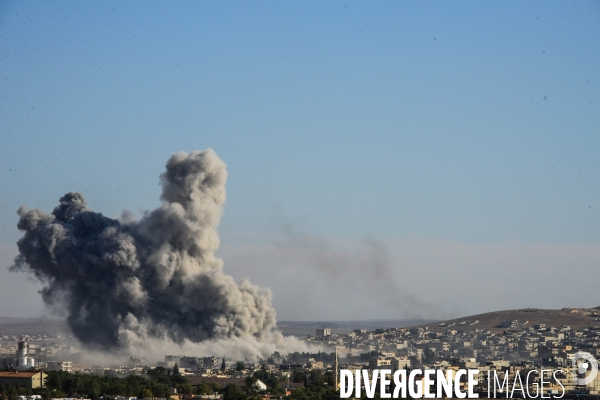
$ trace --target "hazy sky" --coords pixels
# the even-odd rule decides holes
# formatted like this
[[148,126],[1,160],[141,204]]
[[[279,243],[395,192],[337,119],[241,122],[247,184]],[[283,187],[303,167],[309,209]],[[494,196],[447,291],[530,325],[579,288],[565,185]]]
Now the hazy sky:
[[35,316],[44,313],[36,282],[6,270],[16,252],[18,206],[51,210],[66,191],[82,191],[92,209],[114,217],[127,208],[138,215],[159,205],[158,177],[172,152],[213,148],[229,167],[228,198],[221,228],[225,271],[271,289],[280,319],[347,319],[455,316],[514,307],[599,306],[600,255],[600,3],[596,1],[462,2],[69,2],[2,1],[0,11],[0,316]]

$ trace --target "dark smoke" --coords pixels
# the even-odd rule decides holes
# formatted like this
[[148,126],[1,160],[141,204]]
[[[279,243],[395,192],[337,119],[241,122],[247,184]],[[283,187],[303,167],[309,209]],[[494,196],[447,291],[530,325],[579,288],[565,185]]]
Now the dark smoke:
[[149,338],[169,338],[177,343],[248,337],[259,340],[269,335],[275,326],[275,313],[271,305],[271,294],[245,280],[237,283],[222,271],[222,261],[213,255],[219,244],[217,229],[226,197],[225,184],[227,176],[226,166],[211,149],[200,152],[174,154],[168,161],[165,173],[161,175],[163,205],[147,214],[139,221],[117,220],[106,217],[87,208],[85,198],[79,193],[67,193],[50,215],[39,209],[30,210],[20,207],[18,227],[25,234],[18,242],[19,253],[11,270],[31,272],[44,284],[41,294],[46,305],[65,310],[68,324],[77,338],[84,344],[100,349],[118,349]]

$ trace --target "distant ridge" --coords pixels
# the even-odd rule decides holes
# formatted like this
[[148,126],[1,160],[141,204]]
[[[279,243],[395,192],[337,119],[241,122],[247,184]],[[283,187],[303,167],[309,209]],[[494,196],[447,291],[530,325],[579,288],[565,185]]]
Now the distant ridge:
[[[532,327],[536,324],[544,324],[550,327],[570,326],[573,328],[600,327],[600,307],[589,308],[538,309],[531,308],[497,311],[467,316],[443,321],[422,319],[384,319],[362,320],[328,321],[278,321],[277,327],[285,335],[303,336],[314,335],[317,328],[331,328],[334,333],[348,333],[356,329],[366,329],[371,332],[377,329],[384,329],[408,327],[426,327],[430,330],[439,332],[449,330],[465,331],[479,329],[500,332],[511,328],[499,326],[505,321],[515,321],[528,322],[523,327]],[[64,334],[69,332],[66,322],[60,319],[38,318],[0,317],[0,332],[7,334]]]
[[63,320],[43,317],[35,318],[31,318],[9,317],[4,317],[0,316],[0,324],[24,323],[28,323],[51,322],[63,322]]
[[449,330],[466,331],[478,329],[483,330],[490,330],[500,332],[511,328],[500,326],[505,321],[528,321],[521,327],[532,327],[536,324],[544,324],[549,327],[571,326],[573,328],[584,328],[589,326],[600,327],[600,307],[593,308],[578,308],[546,309],[531,308],[497,311],[467,316],[448,320],[399,319],[358,320],[352,321],[278,321],[277,327],[286,335],[304,336],[316,334],[315,330],[319,328],[331,328],[333,333],[348,333],[355,329],[365,329],[372,331],[379,328],[384,329],[408,327],[426,327],[430,330],[439,332]]
[[331,328],[333,333],[347,333],[351,332],[355,329],[365,329],[369,330],[394,328],[399,327],[405,327],[425,324],[437,321],[429,319],[375,319],[371,320],[358,320],[336,321],[278,321],[277,326],[280,331],[285,335],[305,336],[310,335],[315,335],[317,328]]
[[442,331],[450,329],[460,331],[465,331],[479,329],[489,329],[493,331],[503,331],[509,328],[501,326],[502,322],[507,321],[519,321],[526,324],[520,325],[523,327],[532,327],[536,324],[544,324],[549,327],[569,326],[573,328],[585,328],[589,326],[600,327],[600,307],[593,308],[576,308],[546,309],[530,308],[511,310],[497,311],[474,315],[433,323],[429,323],[418,325],[434,331]]
[[0,317],[0,332],[4,335],[28,335],[32,336],[39,335],[66,335],[70,332],[66,323],[64,320],[60,320],[47,318],[28,318],[6,317]]

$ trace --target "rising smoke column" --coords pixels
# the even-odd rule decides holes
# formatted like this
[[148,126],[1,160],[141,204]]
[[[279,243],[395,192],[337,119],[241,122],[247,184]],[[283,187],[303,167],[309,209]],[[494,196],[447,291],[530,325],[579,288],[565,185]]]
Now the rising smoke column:
[[213,150],[176,153],[167,161],[165,173],[161,175],[163,205],[144,216],[140,221],[115,220],[89,210],[81,193],[67,193],[50,215],[39,209],[20,208],[18,227],[25,234],[18,242],[19,251],[11,270],[31,272],[44,284],[41,294],[46,305],[66,310],[68,326],[82,343],[101,349],[124,348],[148,338],[169,338],[178,343],[219,339],[252,337],[255,341],[267,337],[276,325],[275,312],[271,305],[271,293],[245,280],[237,283],[222,271],[222,261],[213,255],[219,244],[217,229],[226,197],[225,184],[227,176],[226,167]]

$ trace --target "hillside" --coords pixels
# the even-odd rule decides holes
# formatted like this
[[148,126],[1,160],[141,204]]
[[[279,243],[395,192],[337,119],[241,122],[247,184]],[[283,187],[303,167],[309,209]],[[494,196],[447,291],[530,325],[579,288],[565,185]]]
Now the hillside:
[[500,325],[503,321],[512,321],[517,320],[523,322],[527,321],[524,327],[532,327],[536,324],[545,324],[550,327],[570,326],[573,328],[584,328],[589,326],[600,327],[600,308],[587,309],[565,308],[557,310],[547,309],[525,308],[527,309],[497,311],[431,323],[423,324],[417,326],[426,327],[433,331],[440,332],[450,329],[460,331],[466,331],[478,329],[489,329],[493,331],[500,332],[510,328],[501,328]]
[[336,334],[350,333],[355,329],[366,329],[370,331],[380,328],[386,329],[391,328],[415,326],[425,323],[433,322],[432,320],[400,319],[390,320],[392,319],[382,319],[378,320],[365,320],[343,321],[278,321],[277,326],[280,331],[285,335],[304,336],[315,335],[316,328],[330,328]]
[[65,335],[69,334],[69,329],[64,321],[48,319],[38,319],[18,318],[0,317],[0,335],[6,335],[10,336],[19,335],[28,335],[32,336],[41,335]]
[[[442,332],[448,330],[466,331],[478,329],[482,330],[489,329],[496,333],[509,329],[498,327],[504,321],[529,321],[524,326],[531,327],[535,324],[543,324],[556,327],[566,325],[576,328],[584,328],[590,326],[600,327],[600,307],[591,309],[564,308],[559,310],[529,308],[525,309],[498,311],[469,316],[443,321],[419,320],[367,320],[345,321],[278,321],[278,328],[286,335],[306,336],[315,334],[315,329],[328,327],[332,329],[333,333],[348,333],[355,329],[366,329],[370,331],[380,328],[384,329],[402,327],[428,327],[431,331]],[[9,335],[61,335],[68,334],[69,330],[65,322],[57,320],[0,317],[0,334]],[[472,325],[460,323],[471,321]]]
[[590,326],[600,327],[600,307],[591,309],[564,308],[559,310],[530,308],[515,310],[507,310],[491,312],[442,321],[420,320],[396,320],[328,321],[280,321],[277,326],[284,334],[300,336],[314,335],[317,328],[331,328],[333,333],[348,333],[355,329],[365,328],[372,331],[378,328],[384,329],[406,327],[426,327],[430,330],[438,332],[449,330],[466,331],[478,329],[483,330],[489,329],[493,332],[500,332],[510,329],[499,325],[504,321],[512,321],[516,320],[527,323],[521,326],[532,327],[536,324],[545,324],[550,327],[570,326],[574,328],[584,328]]

